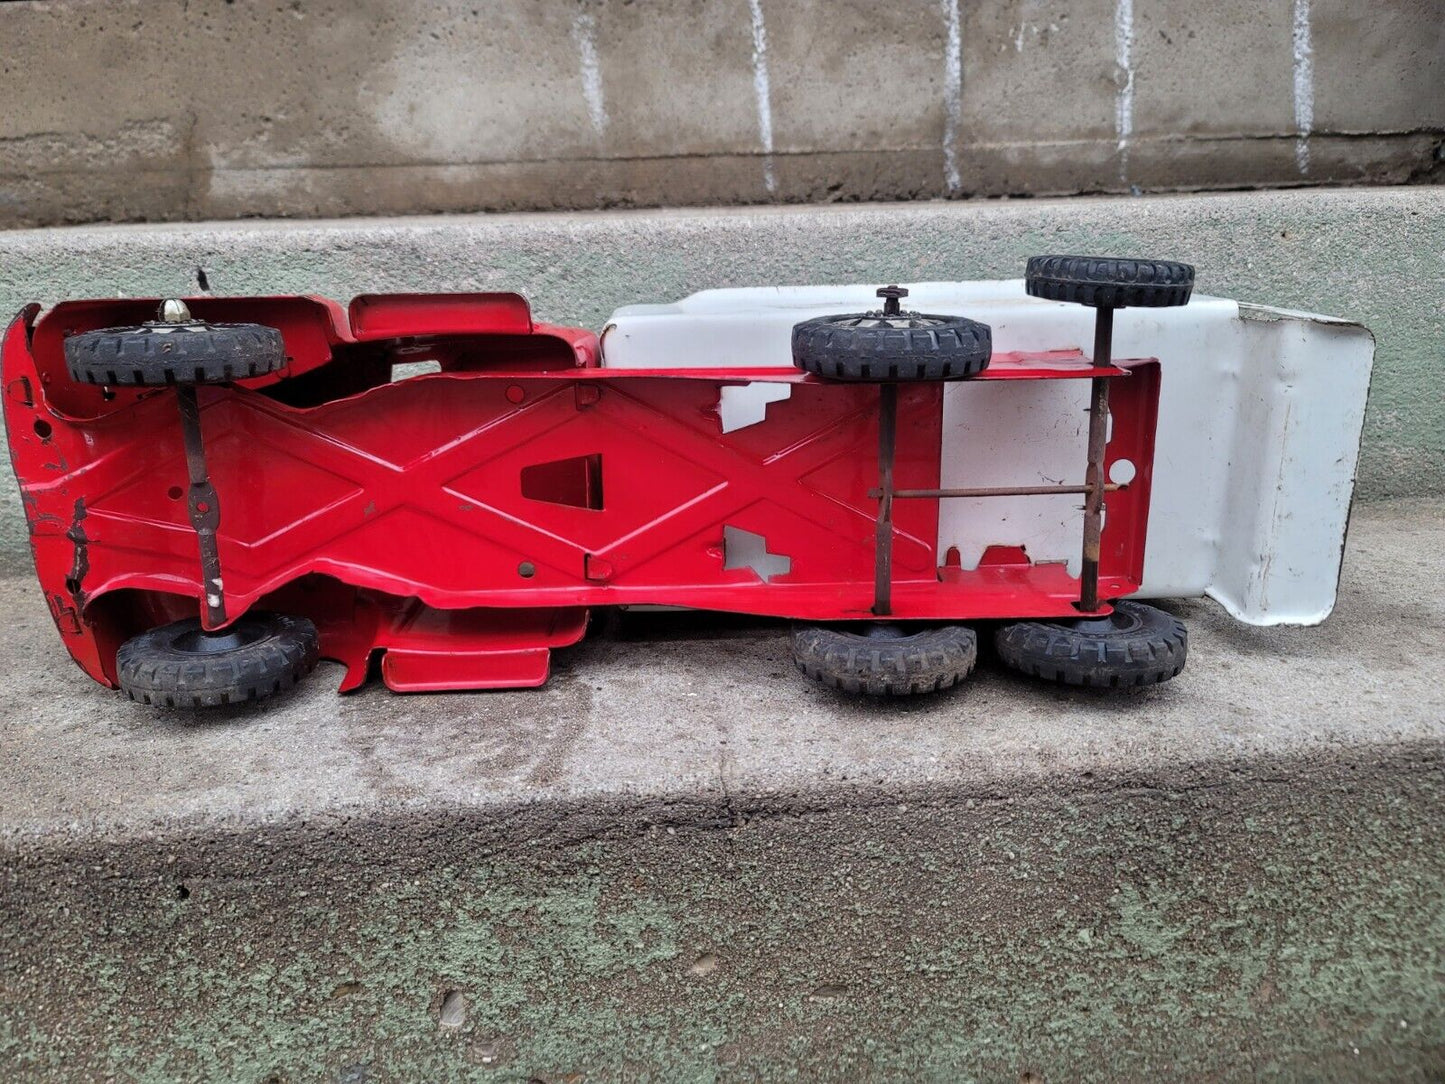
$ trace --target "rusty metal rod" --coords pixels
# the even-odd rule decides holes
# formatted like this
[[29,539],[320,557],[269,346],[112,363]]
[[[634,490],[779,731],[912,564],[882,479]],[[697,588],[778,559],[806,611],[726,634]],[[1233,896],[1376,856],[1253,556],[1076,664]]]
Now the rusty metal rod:
[[[1092,612],[1098,609],[1098,574],[1100,555],[1104,489],[1102,485],[1109,410],[1109,380],[1096,376],[1091,382],[1091,397],[1085,486],[1087,490],[1084,509],[1079,609],[1085,612]],[[1095,337],[1092,364],[1096,369],[1111,366],[1114,308],[1102,307],[1096,310]]]
[[879,469],[878,505],[875,542],[875,599],[873,609],[874,615],[885,616],[891,613],[892,523],[893,478],[896,438],[897,400],[897,384],[880,384],[878,465]]
[[209,479],[202,438],[196,389],[193,385],[180,384],[176,388],[189,481],[188,509],[191,522],[198,539],[207,625],[214,627],[227,622],[217,541],[220,513],[216,491]]
[[[1020,496],[1086,494],[1091,491],[1091,487],[1085,485],[1059,486],[1015,487],[991,487],[948,489],[920,489],[894,490],[893,499],[950,498],[972,498],[1002,496]],[[1103,488],[1107,492],[1127,489],[1127,484],[1106,483]],[[869,497],[877,499],[879,491],[874,489],[869,491]]]

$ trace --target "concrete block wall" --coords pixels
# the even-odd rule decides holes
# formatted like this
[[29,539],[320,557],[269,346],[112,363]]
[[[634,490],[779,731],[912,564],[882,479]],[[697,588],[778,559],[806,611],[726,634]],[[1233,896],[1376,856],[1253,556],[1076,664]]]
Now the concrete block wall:
[[789,201],[840,201],[1408,181],[1441,177],[1445,119],[1445,25],[1438,0],[1228,0],[1202,5],[1165,0],[662,0],[293,0],[271,3],[223,0],[55,0],[0,4],[0,227],[65,223]]

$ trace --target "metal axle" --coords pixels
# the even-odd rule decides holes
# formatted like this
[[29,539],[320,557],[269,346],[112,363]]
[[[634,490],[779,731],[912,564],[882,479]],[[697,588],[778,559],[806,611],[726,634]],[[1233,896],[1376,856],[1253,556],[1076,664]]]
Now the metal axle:
[[226,615],[217,542],[217,533],[220,521],[220,510],[215,488],[209,480],[199,419],[199,409],[196,390],[193,385],[178,385],[176,389],[189,479],[188,508],[190,519],[198,539],[207,625],[214,627],[226,623]]
[[[1052,485],[1048,486],[956,488],[948,489],[900,489],[893,492],[894,499],[914,499],[981,498],[1003,496],[1079,495],[1091,492],[1091,487],[1086,485]],[[1103,488],[1107,492],[1127,489],[1126,485],[1115,483],[1106,483]],[[869,496],[877,498],[880,492],[876,489],[869,492]]]
[[[1092,379],[1085,490],[1079,610],[1090,613],[1098,609],[1098,573],[1100,557],[1104,488],[1102,484],[1109,409],[1109,380],[1097,376]],[[1095,369],[1110,368],[1111,362],[1114,308],[1102,307],[1096,310],[1095,338],[1092,362]]]
[[898,389],[896,383],[883,383],[879,390],[879,471],[878,504],[875,544],[875,598],[873,611],[878,617],[891,614],[892,524],[893,478],[895,454]]
[[[200,555],[206,624],[212,627],[222,625],[227,621],[217,541],[220,513],[216,491],[209,479],[200,424],[197,393],[194,385],[178,384],[176,389],[189,482],[187,498],[189,517],[197,536]],[[170,299],[162,302],[158,315],[160,323],[179,324],[193,321],[189,309],[182,300]]]
[[908,289],[895,285],[890,285],[876,290],[876,296],[884,300],[883,315],[888,316],[895,316],[901,314],[900,300],[909,294]]

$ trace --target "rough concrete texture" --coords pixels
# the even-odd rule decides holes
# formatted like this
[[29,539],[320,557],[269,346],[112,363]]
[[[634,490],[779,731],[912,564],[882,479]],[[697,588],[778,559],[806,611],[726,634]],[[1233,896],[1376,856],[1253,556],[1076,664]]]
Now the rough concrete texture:
[[537,692],[399,697],[375,688],[338,700],[321,675],[272,707],[197,717],[152,713],[90,684],[64,659],[31,583],[0,583],[13,695],[0,704],[0,1057],[13,1079],[665,1081],[772,1080],[1018,1081],[1200,1079],[1436,1081],[1445,1070],[1445,855],[1438,829],[1445,784],[1445,599],[1432,573],[1445,562],[1445,501],[1370,504],[1356,514],[1338,614],[1316,630],[1248,630],[1203,601],[1173,606],[1191,625],[1191,665],[1176,682],[1132,696],[1081,695],[1019,680],[988,665],[957,693],[900,703],[855,702],[805,682],[791,670],[782,628],[699,616],[632,616],[627,636],[596,638],[560,655],[552,685]]
[[[1357,490],[1365,498],[1445,493],[1445,370],[1439,365],[1445,330],[1445,187],[1422,187],[957,204],[945,203],[844,208],[530,214],[299,224],[277,222],[170,227],[106,227],[0,232],[0,312],[9,314],[31,300],[49,305],[66,298],[195,294],[200,273],[217,294],[318,293],[342,300],[371,291],[521,290],[539,319],[599,328],[616,306],[673,299],[704,288],[747,285],[1019,277],[1027,256],[1053,250],[1180,258],[1197,264],[1200,292],[1354,318],[1374,330],[1378,347]],[[10,471],[0,469],[0,569],[28,568],[23,519]]]
[[1168,0],[911,0],[884,6],[869,0],[682,0],[638,5],[627,0],[305,0],[237,4],[221,0],[60,1],[1,4],[0,226],[96,221],[367,214],[782,201],[873,200],[1338,183],[1394,183],[1439,176],[1445,135],[1445,33],[1436,0],[1287,0],[1190,5]]

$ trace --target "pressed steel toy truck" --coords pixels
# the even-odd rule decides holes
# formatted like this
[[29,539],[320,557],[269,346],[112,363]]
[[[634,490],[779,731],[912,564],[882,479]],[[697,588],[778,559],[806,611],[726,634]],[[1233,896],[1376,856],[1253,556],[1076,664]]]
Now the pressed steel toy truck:
[[[3,357],[5,417],[41,585],[64,644],[87,674],[143,703],[188,708],[256,700],[294,685],[324,656],[346,667],[343,691],[359,687],[378,656],[382,679],[395,691],[510,688],[543,684],[551,650],[580,640],[594,607],[660,605],[790,618],[801,671],[849,693],[904,694],[946,689],[968,676],[977,657],[974,621],[996,622],[997,652],[1008,665],[1066,685],[1127,686],[1168,681],[1185,667],[1187,633],[1175,616],[1130,598],[1144,587],[1162,364],[1113,358],[1114,315],[1186,305],[1194,269],[1174,262],[1050,256],[1029,260],[1024,289],[1012,301],[1022,314],[1093,309],[1092,350],[1071,333],[1039,348],[997,349],[991,326],[961,313],[910,312],[907,288],[884,287],[868,312],[753,315],[736,326],[784,328],[753,352],[707,329],[722,311],[657,324],[657,307],[621,311],[604,334],[537,323],[518,294],[361,296],[345,307],[309,296],[77,301],[23,311],[6,333]],[[1057,426],[1029,437],[1033,405],[1066,402],[1073,474],[1031,469],[1030,449],[1055,449]],[[1072,523],[1070,553],[1052,552],[1026,519],[989,520],[982,510],[1039,500]],[[656,327],[673,337],[666,351],[643,345]],[[395,380],[397,364],[433,370]]]

